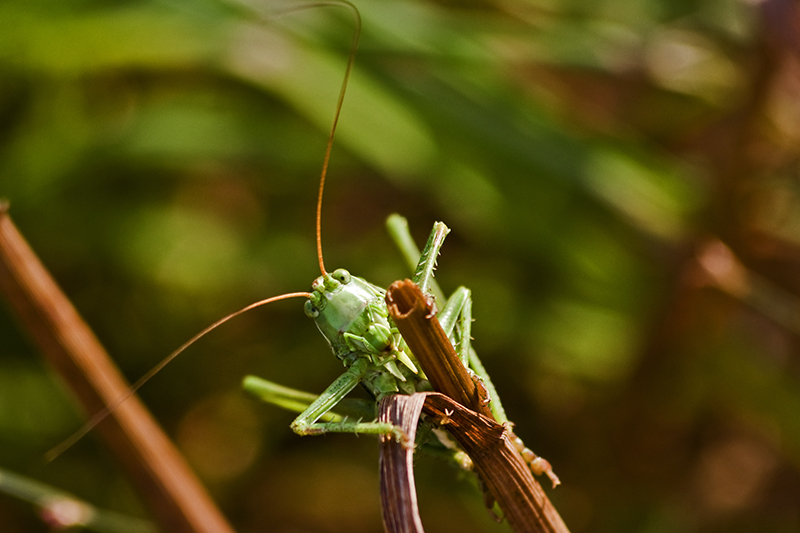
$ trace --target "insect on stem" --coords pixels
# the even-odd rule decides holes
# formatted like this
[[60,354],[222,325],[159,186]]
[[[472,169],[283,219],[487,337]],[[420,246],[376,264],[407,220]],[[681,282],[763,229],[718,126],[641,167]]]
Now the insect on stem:
[[231,319],[255,308],[274,302],[291,298],[300,297],[310,298],[312,294],[305,292],[295,292],[272,297],[248,305],[218,320],[191,338],[170,354],[140,378],[122,395],[102,410],[98,412],[77,431],[45,454],[45,459],[48,463],[56,458],[73,445],[113,412],[147,382],[168,364],[184,351],[198,340],[210,332]]

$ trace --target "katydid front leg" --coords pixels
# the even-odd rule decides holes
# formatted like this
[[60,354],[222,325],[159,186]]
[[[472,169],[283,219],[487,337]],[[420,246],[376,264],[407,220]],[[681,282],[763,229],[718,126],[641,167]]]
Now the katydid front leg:
[[331,432],[372,434],[383,435],[393,435],[399,442],[404,442],[407,438],[400,428],[388,423],[352,421],[345,419],[327,422],[316,422],[328,412],[362,381],[370,367],[368,359],[359,359],[321,394],[292,422],[291,427],[294,432],[300,435],[317,435]]

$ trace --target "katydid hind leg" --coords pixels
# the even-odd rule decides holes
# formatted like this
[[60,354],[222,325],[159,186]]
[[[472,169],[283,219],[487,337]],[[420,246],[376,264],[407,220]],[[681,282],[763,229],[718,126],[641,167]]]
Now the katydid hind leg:
[[392,239],[404,258],[409,269],[414,272],[418,264],[421,254],[419,248],[410,233],[407,218],[395,213],[389,216],[386,221],[386,227]]

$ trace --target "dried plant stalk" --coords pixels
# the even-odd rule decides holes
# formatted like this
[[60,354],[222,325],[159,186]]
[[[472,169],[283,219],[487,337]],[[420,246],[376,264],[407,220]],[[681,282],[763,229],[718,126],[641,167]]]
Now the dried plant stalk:
[[447,429],[471,457],[480,476],[504,513],[512,529],[517,532],[569,533],[567,528],[511,440],[513,435],[508,428],[493,419],[481,386],[463,366],[435,316],[430,304],[416,285],[409,280],[395,282],[388,290],[386,298],[390,314],[433,386],[442,395],[430,394],[425,404],[424,411],[442,421]]
[[487,489],[497,501],[513,531],[520,533],[570,533],[557,511],[549,500],[511,440],[510,433],[506,427],[487,417],[466,408],[444,395],[429,393],[422,411],[445,422],[445,427],[472,459],[476,469]]
[[[130,388],[95,336],[45,269],[14,225],[7,212],[7,205],[0,205],[0,288],[33,340],[69,387],[88,414],[94,414],[117,402]],[[225,533],[233,531],[176,449],[138,399],[133,396],[116,407],[107,419],[97,427],[136,487],[163,531]]]
[[492,417],[486,392],[481,383],[468,372],[454,350],[448,338],[435,316],[430,304],[416,284],[409,280],[395,282],[389,287],[386,297],[389,312],[434,389],[448,396],[463,405],[488,417]]

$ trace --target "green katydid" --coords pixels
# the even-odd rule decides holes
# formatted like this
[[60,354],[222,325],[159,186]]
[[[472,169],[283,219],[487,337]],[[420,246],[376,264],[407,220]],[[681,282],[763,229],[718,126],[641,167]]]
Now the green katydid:
[[[386,291],[342,269],[329,273],[325,270],[321,244],[321,210],[325,179],[334,136],[360,34],[360,16],[356,7],[348,2],[342,2],[354,12],[356,26],[353,42],[328,141],[320,180],[316,218],[317,251],[321,276],[316,279],[304,307],[306,315],[313,319],[334,353],[348,369],[316,398],[252,376],[245,377],[244,388],[272,403],[294,410],[303,410],[290,426],[299,435],[313,435],[331,432],[394,434],[399,438],[398,429],[384,423],[355,421],[331,413],[331,409],[360,383],[378,401],[387,394],[416,392],[430,387],[402,337],[392,323],[384,299]],[[470,345],[471,305],[470,290],[460,286],[446,302],[432,277],[435,263],[444,239],[449,230],[443,223],[436,223],[421,255],[410,235],[405,219],[393,214],[387,222],[390,232],[410,265],[415,267],[413,281],[437,300],[441,308],[439,319],[465,366],[479,376],[489,393],[491,411],[499,422],[508,423],[503,407],[488,374]],[[546,473],[556,486],[559,482],[547,461],[537,456],[516,439],[520,452],[536,474]]]
[[[254,308],[284,299],[305,297],[304,312],[313,320],[347,370],[318,396],[294,390],[251,376],[244,379],[245,389],[269,402],[300,413],[290,427],[301,436],[335,432],[392,435],[399,440],[406,438],[400,429],[390,424],[373,421],[375,404],[358,403],[347,409],[347,413],[361,413],[348,417],[332,412],[333,407],[349,405],[344,397],[360,384],[365,387],[376,402],[388,394],[409,394],[431,388],[403,339],[389,317],[383,289],[340,268],[329,274],[324,265],[321,241],[321,215],[324,187],[334,137],[361,31],[360,13],[352,3],[343,0],[317,3],[312,5],[341,5],[352,10],[356,24],[352,45],[327,143],[320,179],[316,210],[316,245],[321,275],[312,282],[312,292],[287,293],[256,302],[224,317],[194,336],[136,382],[125,395],[96,415],[78,432],[48,454],[51,458],[59,454],[91,429],[178,355],[204,335],[231,319]],[[491,411],[499,423],[509,423],[499,398],[486,371],[470,345],[471,303],[470,290],[460,286],[447,301],[433,279],[436,258],[449,228],[437,222],[421,254],[410,235],[405,219],[395,214],[388,221],[389,230],[408,263],[415,268],[414,281],[437,302],[440,310],[438,318],[465,366],[477,375],[488,390]],[[559,483],[548,463],[534,454],[519,441],[518,449],[536,474],[546,473],[555,485]],[[454,446],[443,432],[432,429],[447,449]],[[459,462],[466,467],[469,463],[463,453],[455,451]]]
[[[405,437],[392,426],[386,423],[354,421],[332,411],[356,385],[362,384],[377,401],[387,394],[416,392],[430,389],[430,385],[417,369],[418,364],[390,319],[384,298],[384,290],[339,268],[331,274],[326,273],[316,279],[312,285],[313,290],[305,305],[306,314],[313,319],[335,354],[348,369],[319,396],[290,389],[254,376],[245,377],[244,388],[266,401],[301,413],[290,426],[299,435],[315,435],[330,432],[381,434],[393,434],[399,439]],[[491,380],[470,344],[471,296],[467,288],[459,287],[438,312],[439,320],[465,366],[477,375],[489,393],[491,413],[501,423],[509,423]],[[393,214],[386,223],[409,263],[418,263],[412,280],[441,304],[443,300],[433,277],[434,263],[445,236],[449,231],[443,223],[435,224],[427,244],[421,254],[416,249],[404,218]],[[555,487],[559,482],[548,462],[533,453],[515,436],[515,444],[535,474],[547,474]],[[351,402],[346,410],[350,413],[367,413],[366,417],[374,417],[374,405],[353,407]],[[456,450],[455,459],[460,464],[468,468],[469,460]],[[446,436],[434,430],[446,448],[452,447]]]

